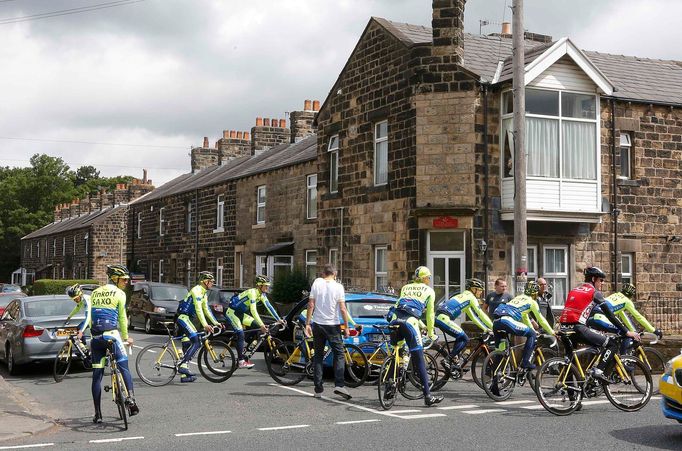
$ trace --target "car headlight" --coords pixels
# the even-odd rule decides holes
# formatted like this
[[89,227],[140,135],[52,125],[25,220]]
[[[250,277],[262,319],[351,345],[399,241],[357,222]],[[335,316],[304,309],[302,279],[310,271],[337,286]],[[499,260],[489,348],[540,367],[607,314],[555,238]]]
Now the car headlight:
[[156,313],[166,313],[166,308],[162,307],[154,307],[153,311]]
[[672,360],[670,360],[665,364],[664,368],[664,372],[663,375],[666,376],[671,376],[672,374],[672,368],[673,364]]

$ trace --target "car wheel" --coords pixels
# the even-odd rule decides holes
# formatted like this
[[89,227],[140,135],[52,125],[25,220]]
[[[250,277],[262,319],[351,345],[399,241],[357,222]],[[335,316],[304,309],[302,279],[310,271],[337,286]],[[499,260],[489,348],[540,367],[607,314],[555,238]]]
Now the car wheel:
[[129,313],[127,317],[128,325],[128,330],[134,330],[134,327],[132,321],[132,317]]
[[151,318],[148,316],[146,316],[145,320],[145,324],[144,329],[147,334],[151,334],[153,331],[152,332],[152,327]]
[[8,342],[6,352],[6,361],[8,372],[11,375],[16,375],[17,373],[17,368],[15,362],[12,348],[10,344]]

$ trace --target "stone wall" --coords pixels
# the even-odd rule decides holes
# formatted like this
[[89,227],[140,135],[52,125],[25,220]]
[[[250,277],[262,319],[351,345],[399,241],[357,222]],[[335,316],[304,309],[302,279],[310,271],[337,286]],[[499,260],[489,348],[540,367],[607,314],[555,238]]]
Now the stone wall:
[[263,151],[284,143],[289,143],[291,138],[291,132],[286,126],[286,121],[283,119],[267,119],[257,118],[256,126],[251,129],[251,134],[252,138],[251,145],[251,155],[257,155]]
[[126,259],[127,241],[125,240],[126,234],[126,223],[127,207],[122,207],[115,210],[112,214],[108,215],[105,221],[94,223],[91,228],[90,240],[92,244],[92,250],[90,257],[92,272],[92,278],[96,279],[103,283],[107,281],[106,270],[106,266],[112,264],[126,264]]

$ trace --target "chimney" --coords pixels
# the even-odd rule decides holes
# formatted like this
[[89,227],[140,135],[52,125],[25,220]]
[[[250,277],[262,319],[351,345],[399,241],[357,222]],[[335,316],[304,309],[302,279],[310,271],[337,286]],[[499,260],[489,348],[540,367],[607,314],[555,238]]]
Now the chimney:
[[279,128],[286,128],[286,120],[284,119],[279,119]]
[[236,132],[235,130],[231,130],[230,133],[230,139],[235,139],[236,137]]
[[60,205],[61,217],[62,220],[65,220],[69,218],[71,213],[70,210],[70,204],[66,203]]
[[61,220],[61,211],[59,205],[56,205],[54,210],[53,217],[53,222],[57,222]]
[[265,125],[263,123],[263,118],[261,117],[257,117],[256,120],[256,126],[259,127],[257,126],[261,126]]
[[266,127],[269,127],[270,125],[270,120],[269,118],[265,118],[262,125]]
[[318,112],[320,108],[320,101],[318,100],[314,100],[313,103],[313,111]]
[[315,100],[312,104],[312,110],[311,108],[311,100],[304,100],[304,107],[303,111],[294,111],[290,113],[290,142],[293,143],[297,142],[313,134],[314,134],[313,123],[316,115],[315,108],[316,103],[319,110],[319,101]]
[[[134,179],[131,183],[128,190],[129,201],[132,201],[153,190],[155,187],[151,184],[151,180],[145,180]],[[144,176],[146,178],[146,169]]]
[[143,169],[143,178],[142,183],[145,184],[147,183],[147,169]]
[[191,157],[191,172],[195,173],[205,168],[218,165],[220,163],[219,158],[219,150],[216,148],[208,148],[208,138],[205,137],[203,147],[198,147],[192,148],[190,153]]
[[509,22],[504,22],[502,23],[501,34],[504,36],[508,35],[512,35],[511,28],[511,23]]
[[461,64],[463,57],[463,34],[464,12],[466,0],[432,0],[432,31],[433,39],[432,56],[450,57],[450,63]]
[[311,100],[305,100],[304,103],[304,111],[311,111],[312,109],[312,105]]
[[242,138],[243,140],[243,132],[241,131],[237,131],[237,135],[236,138],[241,140]]
[[[247,156],[251,154],[251,145],[248,139],[244,137],[245,133],[241,131],[233,130],[225,130],[222,139],[218,140],[217,146],[219,154],[219,160],[221,165],[228,161],[244,156]],[[257,124],[259,118],[257,118]]]
[[75,217],[79,216],[80,212],[80,208],[79,201],[78,199],[72,199],[70,206],[70,217]]
[[[256,126],[251,129],[251,147],[250,149],[251,155],[256,155],[263,151],[284,143],[289,143],[291,138],[289,129],[286,128],[286,120],[280,120],[272,118],[265,118],[261,126],[257,118]],[[245,133],[244,139],[248,141],[248,133]]]
[[125,184],[117,184],[114,193],[114,206],[128,203],[130,199],[130,195],[128,190],[128,186]]
[[209,146],[209,144],[208,137],[204,137],[203,139],[203,143],[202,147],[204,148],[208,148]]

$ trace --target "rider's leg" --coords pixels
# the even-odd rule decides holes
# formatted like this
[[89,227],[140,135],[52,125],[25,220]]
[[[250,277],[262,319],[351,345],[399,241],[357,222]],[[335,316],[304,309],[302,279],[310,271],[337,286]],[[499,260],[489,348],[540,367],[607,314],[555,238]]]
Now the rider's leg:
[[454,342],[453,347],[450,352],[450,356],[453,358],[459,355],[469,342],[469,338],[459,326],[446,314],[440,314],[436,317],[435,326],[439,328],[444,333],[454,338]]
[[226,318],[233,330],[237,339],[237,345],[236,345],[238,356],[238,361],[243,361],[246,359],[245,354],[245,338],[242,324],[240,319],[236,315],[233,309],[228,309],[226,314]]
[[106,354],[106,342],[102,342],[102,337],[95,339],[94,337],[91,341],[91,351],[93,367],[91,390],[95,410],[95,414],[93,421],[97,423],[101,421],[101,384],[104,373],[104,368],[106,361],[105,352]]

